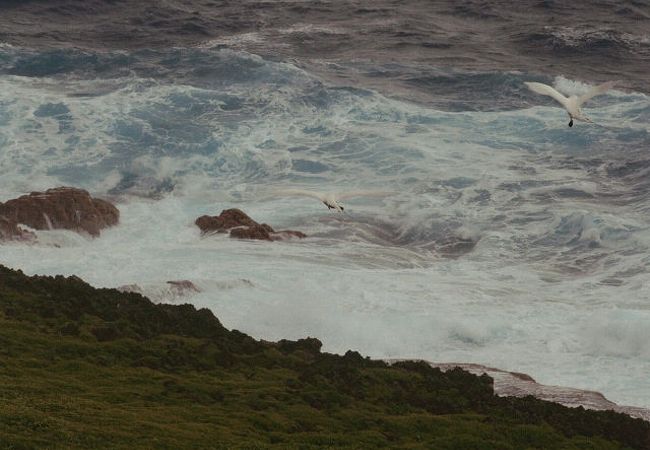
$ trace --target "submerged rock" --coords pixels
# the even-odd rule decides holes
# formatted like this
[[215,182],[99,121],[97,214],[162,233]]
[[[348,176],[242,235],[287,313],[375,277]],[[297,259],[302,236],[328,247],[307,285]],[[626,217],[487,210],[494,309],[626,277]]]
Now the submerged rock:
[[194,283],[188,280],[173,280],[171,281],[167,281],[167,283],[171,289],[176,291],[181,294],[188,292],[201,292],[201,289],[197,287]]
[[189,280],[171,280],[163,283],[152,283],[143,285],[137,284],[129,284],[120,286],[116,288],[119,292],[126,293],[135,293],[145,296],[158,303],[174,303],[178,301],[186,301],[186,298],[203,291],[193,282]]
[[268,224],[259,224],[242,211],[238,209],[234,208],[233,209],[223,210],[219,216],[209,216],[205,215],[196,219],[195,223],[201,230],[202,234],[213,233],[223,233],[230,232],[230,238],[244,239],[265,240],[269,241],[282,240],[295,237],[298,238],[306,238],[305,234],[299,231],[289,230],[276,231]]
[[34,192],[6,202],[0,205],[0,216],[4,216],[10,221],[26,225],[37,230],[64,229],[87,233],[95,237],[99,236],[101,229],[116,225],[119,221],[119,210],[108,201],[92,198],[88,192],[81,189],[69,187],[60,187],[41,192]]
[[306,234],[300,231],[294,230],[283,230],[279,231],[270,233],[271,240],[281,240],[294,238],[298,238],[300,239],[308,237]]

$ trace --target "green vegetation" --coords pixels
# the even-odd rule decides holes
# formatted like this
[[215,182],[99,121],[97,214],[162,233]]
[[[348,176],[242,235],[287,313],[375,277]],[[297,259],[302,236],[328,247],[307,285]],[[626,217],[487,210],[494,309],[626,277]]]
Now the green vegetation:
[[444,373],[423,363],[405,362],[390,366],[349,351],[343,356],[322,353],[317,338],[273,343],[255,340],[240,332],[226,330],[210,311],[189,306],[156,305],[140,295],[94,288],[75,277],[30,277],[0,266],[0,448],[269,448],[356,448],[511,449],[591,449],[650,448],[650,424],[621,414],[573,409],[528,397],[521,399],[495,397],[489,376],[477,377],[458,369]]

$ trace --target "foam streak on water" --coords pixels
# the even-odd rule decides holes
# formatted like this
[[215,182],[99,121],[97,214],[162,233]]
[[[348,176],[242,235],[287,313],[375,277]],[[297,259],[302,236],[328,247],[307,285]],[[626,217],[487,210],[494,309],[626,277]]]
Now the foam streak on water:
[[[94,240],[57,230],[39,232],[40,244],[1,246],[0,262],[35,274],[75,274],[98,286],[114,287],[130,284],[150,287],[154,300],[167,280],[192,280],[202,291],[182,300],[211,308],[226,325],[265,339],[320,337],[326,350],[340,352],[353,348],[374,357],[473,362],[531,374],[540,382],[597,390],[617,402],[650,407],[650,353],[646,344],[650,338],[648,189],[650,100],[641,93],[615,91],[588,104],[585,110],[597,124],[568,127],[565,112],[522,88],[523,80],[550,81],[567,93],[579,93],[589,85],[561,77],[551,80],[524,73],[465,73],[433,67],[429,71],[463,81],[464,94],[440,108],[391,99],[369,89],[328,85],[320,78],[288,63],[270,62],[250,54],[210,48],[101,53],[70,51],[36,52],[5,46],[0,49],[0,200],[62,184],[78,186],[118,202],[122,223]],[[237,241],[221,236],[202,238],[193,223],[196,216],[238,206],[261,222],[306,231],[308,240],[268,243]],[[345,215],[333,214],[311,199],[272,197],[273,188],[373,189],[394,191],[388,198],[349,200]],[[499,107],[473,107],[472,94],[486,98],[499,95]],[[414,68],[392,65],[389,70],[409,72]]]

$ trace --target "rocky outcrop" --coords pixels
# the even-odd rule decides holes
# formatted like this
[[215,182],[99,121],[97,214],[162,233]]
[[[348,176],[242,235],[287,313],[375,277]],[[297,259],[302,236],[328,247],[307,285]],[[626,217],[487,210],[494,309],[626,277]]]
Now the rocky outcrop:
[[116,225],[119,221],[119,210],[109,202],[91,197],[87,191],[80,189],[68,187],[60,187],[41,192],[34,192],[6,202],[0,205],[0,216],[4,216],[8,221],[23,224],[38,230],[59,229],[67,229],[87,233],[95,237],[100,235],[100,229]]
[[18,226],[17,222],[6,217],[0,215],[0,241],[10,240],[25,241],[29,241],[34,240],[36,236],[31,232],[24,230]]
[[209,216],[205,215],[196,219],[195,223],[201,230],[202,234],[215,233],[223,233],[230,232],[230,238],[262,240],[272,241],[293,238],[306,238],[305,234],[299,231],[289,230],[275,231],[269,224],[259,224],[242,211],[238,209],[223,210],[219,216]]
[[235,228],[230,231],[230,237],[240,239],[268,240],[272,240],[271,235],[269,229],[272,228],[265,224],[254,224],[254,225]]
[[[619,405],[607,399],[603,394],[594,391],[558,386],[549,386],[538,383],[529,375],[517,372],[511,372],[478,364],[468,363],[437,363],[424,361],[428,364],[445,372],[456,368],[460,368],[470,373],[477,375],[488,374],[494,381],[493,387],[496,395],[508,397],[521,397],[532,396],[539,399],[556,403],[570,407],[582,407],[586,409],[601,411],[608,410],[626,414],[632,417],[639,418],[650,422],[650,410],[638,407]],[[403,360],[391,359],[386,362],[393,363]]]
[[187,292],[194,292],[196,293],[201,292],[201,289],[197,287],[194,283],[188,280],[173,280],[171,281],[167,281],[167,283],[171,289],[179,293],[179,294],[183,294]]
[[233,208],[234,209],[223,210],[219,216],[209,216],[205,215],[198,218],[194,223],[201,229],[202,233],[221,232],[227,232],[229,229],[242,226],[249,226],[260,225],[249,217],[249,216],[239,209]]
[[187,297],[200,293],[203,290],[193,282],[189,280],[171,280],[164,283],[153,283],[141,285],[137,284],[129,284],[120,286],[116,288],[119,292],[126,293],[135,293],[140,294],[149,298],[154,302],[163,303],[174,303],[180,301],[187,301]]

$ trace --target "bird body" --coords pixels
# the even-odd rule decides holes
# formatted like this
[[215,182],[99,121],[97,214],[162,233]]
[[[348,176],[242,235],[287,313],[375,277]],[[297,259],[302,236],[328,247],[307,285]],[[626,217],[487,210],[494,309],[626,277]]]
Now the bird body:
[[573,95],[567,97],[562,94],[550,86],[536,82],[525,82],[526,86],[532,91],[542,95],[550,96],[563,106],[568,113],[570,117],[569,127],[573,127],[573,119],[584,122],[593,123],[584,113],[581,108],[582,104],[593,97],[604,93],[613,87],[616,82],[610,81],[597,86],[591,89],[581,96]]
[[296,196],[306,196],[318,199],[330,209],[333,209],[339,212],[344,212],[344,206],[340,203],[342,199],[365,196],[366,197],[382,197],[389,194],[385,192],[371,191],[353,191],[337,193],[323,193],[311,191],[294,189],[287,190],[283,190],[276,192],[277,195]]
[[334,209],[338,211],[338,212],[342,212],[344,211],[344,207],[338,203],[337,199],[335,194],[331,193],[327,193],[322,195],[321,200],[328,208],[329,209]]

